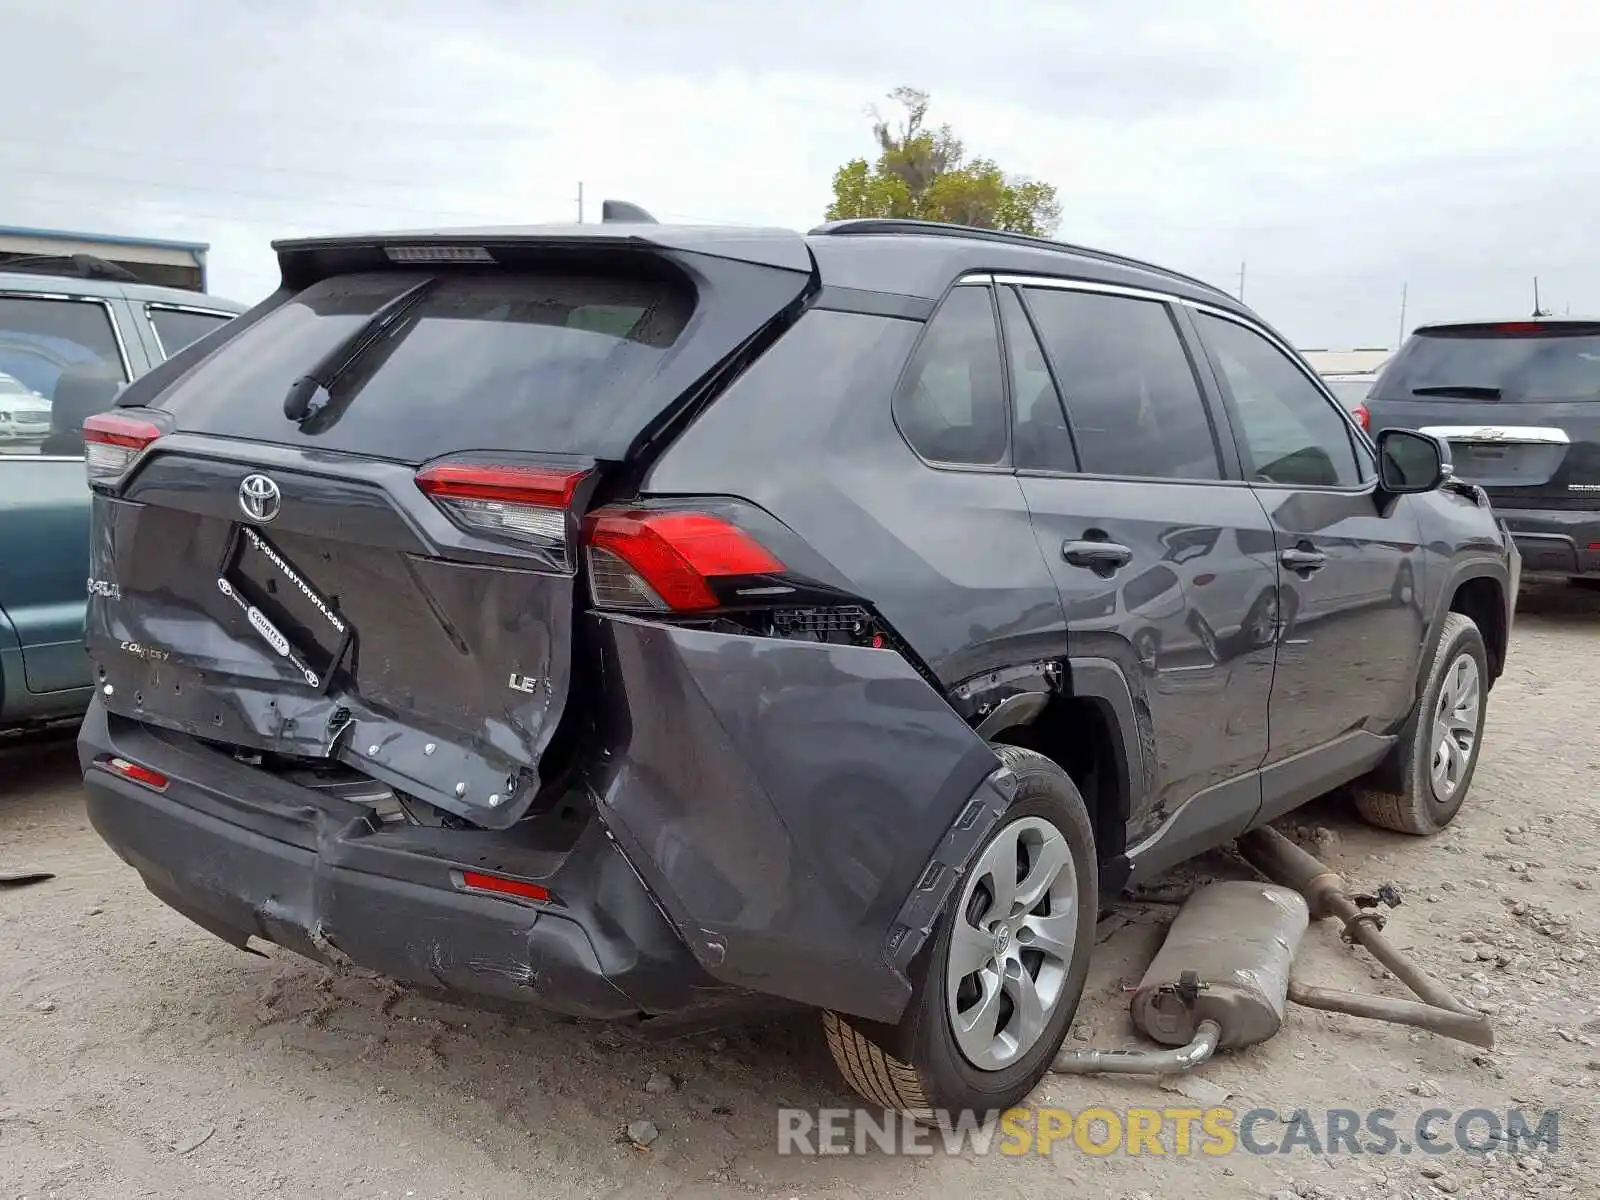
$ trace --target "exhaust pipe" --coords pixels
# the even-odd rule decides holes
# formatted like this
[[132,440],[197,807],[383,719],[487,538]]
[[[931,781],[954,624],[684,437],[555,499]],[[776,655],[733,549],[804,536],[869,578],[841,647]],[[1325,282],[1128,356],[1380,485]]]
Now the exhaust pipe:
[[1310,920],[1305,899],[1289,888],[1251,881],[1231,881],[1203,887],[1183,906],[1133,996],[1130,1013],[1137,1029],[1169,1050],[1068,1050],[1058,1054],[1051,1069],[1059,1073],[1180,1074],[1206,1061],[1218,1049],[1236,1049],[1269,1039],[1281,1028],[1289,989],[1290,967]]
[[[1166,1050],[1061,1050],[1051,1066],[1056,1073],[1181,1074],[1208,1060],[1217,1049],[1235,1049],[1268,1040],[1280,1030],[1288,1000],[1311,1008],[1416,1027],[1488,1049],[1494,1044],[1490,1018],[1459,1003],[1448,990],[1403,956],[1381,933],[1382,914],[1356,904],[1339,874],[1270,828],[1262,827],[1238,841],[1243,857],[1274,882],[1234,881],[1214,883],[1196,891],[1183,906],[1132,997],[1130,1014],[1136,1028]],[[1425,1003],[1310,986],[1291,979],[1294,956],[1312,917],[1338,917],[1346,940],[1360,943]]]
[[1358,942],[1425,1004],[1296,985],[1299,994],[1290,997],[1311,1007],[1409,1024],[1485,1048],[1493,1047],[1493,1028],[1488,1016],[1464,1006],[1446,988],[1401,954],[1381,933],[1382,915],[1374,910],[1361,908],[1348,896],[1346,883],[1338,874],[1272,828],[1264,826],[1245,835],[1237,844],[1243,857],[1265,876],[1302,894],[1314,917],[1334,917],[1341,921],[1346,941]]

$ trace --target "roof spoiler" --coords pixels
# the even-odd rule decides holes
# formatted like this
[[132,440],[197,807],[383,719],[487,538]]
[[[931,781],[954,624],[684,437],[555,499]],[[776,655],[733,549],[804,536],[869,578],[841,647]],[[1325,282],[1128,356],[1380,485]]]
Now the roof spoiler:
[[602,202],[602,223],[659,224],[657,220],[642,208],[627,201],[607,199]]

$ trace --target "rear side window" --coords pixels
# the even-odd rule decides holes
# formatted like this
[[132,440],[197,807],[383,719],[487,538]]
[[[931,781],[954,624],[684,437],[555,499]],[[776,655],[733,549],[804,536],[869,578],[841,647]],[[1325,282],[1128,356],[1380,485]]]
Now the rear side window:
[[1247,475],[1254,480],[1294,486],[1354,486],[1362,482],[1349,427],[1332,404],[1290,358],[1262,336],[1236,322],[1202,313],[1196,317],[1230,396]]
[[93,300],[0,296],[0,454],[81,455],[80,429],[85,418],[110,407],[127,376],[107,305]]
[[146,311],[158,338],[163,357],[170,357],[230,319],[225,315],[149,306]]
[[958,286],[931,319],[894,400],[894,415],[906,439],[923,458],[939,464],[985,466],[1003,463],[1007,449],[1007,422],[1001,354],[990,289],[983,286]]
[[1512,399],[1579,401],[1600,399],[1600,325],[1589,323],[1510,322],[1498,325],[1462,326],[1420,331],[1409,341],[1381,377],[1374,394],[1386,399],[1433,399],[1437,400]]
[[1010,366],[1014,416],[1013,453],[1016,467],[1072,472],[1076,470],[1076,458],[1061,402],[1033,329],[1013,288],[1007,287],[999,291],[1000,312]]
[[583,453],[608,426],[615,407],[646,386],[695,310],[693,289],[669,280],[562,274],[454,274],[440,279],[388,334],[357,357],[337,380],[326,408],[299,426],[284,415],[284,399],[292,383],[360,332],[383,305],[426,277],[408,272],[375,272],[334,277],[312,285],[235,337],[165,391],[156,402],[173,413],[181,428],[269,442],[311,443],[321,448],[417,462],[460,446]]
[[1029,287],[1026,297],[1061,385],[1083,472],[1117,476],[1206,480],[1221,479],[1221,466],[1214,433],[1190,362],[1165,303],[1104,294]]

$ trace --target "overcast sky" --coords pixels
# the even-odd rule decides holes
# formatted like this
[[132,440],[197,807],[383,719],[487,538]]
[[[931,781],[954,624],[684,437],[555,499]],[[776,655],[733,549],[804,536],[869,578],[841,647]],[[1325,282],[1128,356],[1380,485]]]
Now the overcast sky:
[[602,196],[628,198],[666,219],[808,226],[822,219],[835,167],[872,149],[866,107],[898,83],[922,87],[971,148],[1061,190],[1061,238],[1151,258],[1235,290],[1245,261],[1244,298],[1304,348],[1394,344],[1403,283],[1409,285],[1408,321],[1528,312],[1535,273],[1547,308],[1600,311],[1600,70],[1593,65],[1599,21],[1570,0],[1290,3],[1274,0],[1147,0],[1123,7],[1100,0],[810,0],[805,5],[742,0],[433,0],[0,0],[6,119],[0,126],[0,223],[209,241],[214,292],[254,302],[277,282],[270,238],[337,230],[572,219],[581,179],[593,220]]

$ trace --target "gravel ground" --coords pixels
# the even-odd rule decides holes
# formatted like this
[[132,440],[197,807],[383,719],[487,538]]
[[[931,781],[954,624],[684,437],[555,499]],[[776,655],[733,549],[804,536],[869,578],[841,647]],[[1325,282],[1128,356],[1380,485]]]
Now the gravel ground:
[[[1468,807],[1447,833],[1429,843],[1362,828],[1337,796],[1306,809],[1283,826],[1362,887],[1395,881],[1406,898],[1387,926],[1392,938],[1499,1023],[1493,1052],[1390,1026],[1293,1009],[1277,1039],[1203,1066],[1194,1099],[1162,1090],[1151,1080],[1048,1077],[1033,1103],[1067,1108],[1211,1105],[1279,1114],[1255,1128],[1258,1141],[1280,1142],[1302,1108],[1320,1130],[1327,1109],[1392,1109],[1402,1139],[1424,1109],[1559,1110],[1559,1146],[1536,1154],[1355,1154],[1089,1155],[1063,1140],[1050,1155],[780,1156],[775,1108],[849,1105],[810,1019],[776,1023],[664,1042],[639,1042],[607,1028],[534,1016],[513,1022],[419,999],[372,979],[337,975],[278,951],[260,958],[236,952],[160,906],[87,827],[70,750],[29,748],[0,757],[0,867],[49,869],[55,880],[0,893],[0,1197],[681,1197],[1154,1196],[1600,1197],[1600,1161],[1594,1144],[1600,1064],[1600,911],[1594,879],[1600,860],[1600,699],[1590,666],[1600,660],[1600,596],[1559,587],[1527,590],[1506,675],[1492,696],[1486,746]],[[1158,944],[1171,907],[1128,903],[1108,923],[1074,1037],[1093,1045],[1131,1045],[1124,994]],[[1303,942],[1296,973],[1310,982],[1404,994],[1323,923]],[[1216,854],[1162,882],[1174,888],[1240,868]]]

